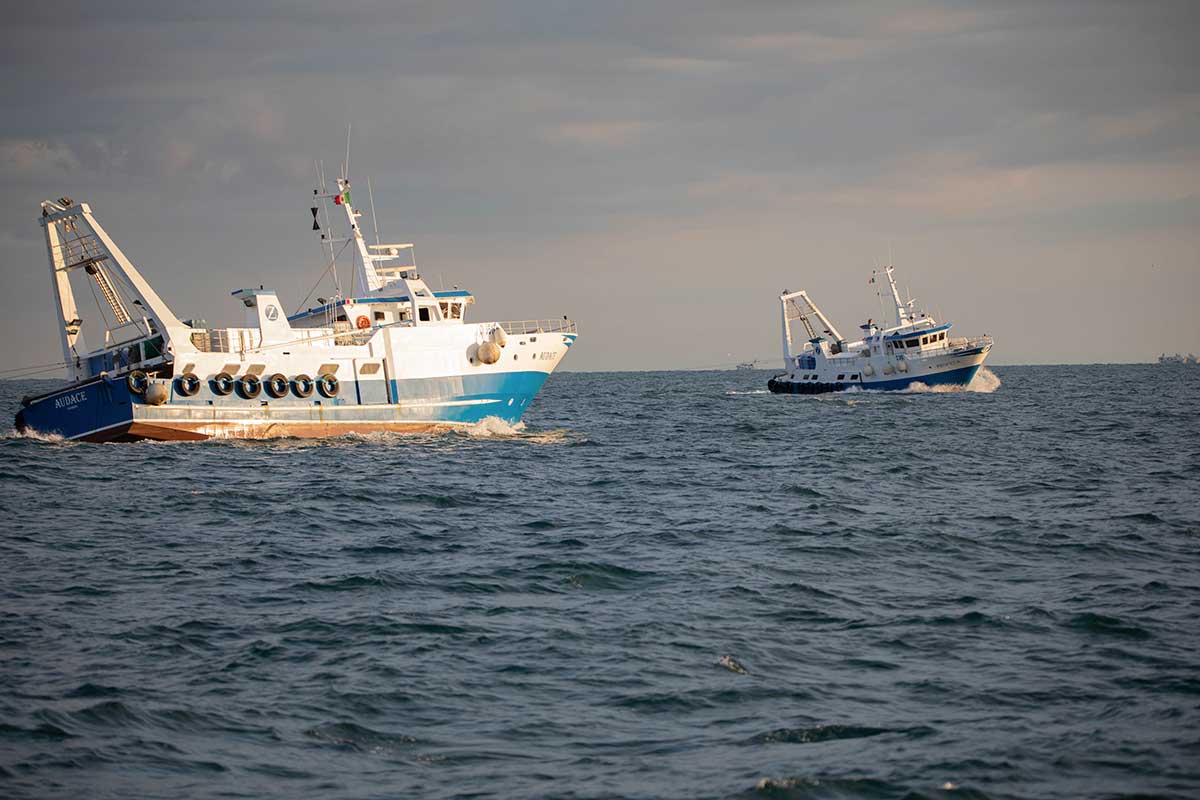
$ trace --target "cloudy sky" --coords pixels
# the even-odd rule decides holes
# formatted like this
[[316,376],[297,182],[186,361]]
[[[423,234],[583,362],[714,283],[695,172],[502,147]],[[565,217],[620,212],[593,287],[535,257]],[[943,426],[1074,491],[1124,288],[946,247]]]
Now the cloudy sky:
[[384,239],[414,242],[426,279],[476,292],[475,320],[570,316],[580,322],[581,338],[565,369],[661,369],[717,366],[751,358],[779,358],[777,294],[805,287],[845,330],[879,313],[869,271],[890,258],[920,304],[956,323],[958,333],[992,333],[995,363],[1146,361],[1164,351],[1200,351],[1200,8],[1192,2],[972,3],[590,2],[432,0],[428,2],[7,3],[0,35],[0,304],[0,357],[8,368],[60,358],[37,202],[65,194],[85,201],[179,316],[238,325],[242,311],[228,293],[239,286],[274,285],[287,306],[298,305],[324,265],[307,214],[315,158],[335,172],[353,122],[352,177],[372,179]]

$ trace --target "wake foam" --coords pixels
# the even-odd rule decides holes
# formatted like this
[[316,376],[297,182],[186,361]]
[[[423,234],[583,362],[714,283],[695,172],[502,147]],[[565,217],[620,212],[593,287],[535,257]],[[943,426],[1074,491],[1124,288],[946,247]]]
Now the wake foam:
[[510,440],[536,444],[560,444],[579,441],[579,436],[574,436],[567,429],[554,429],[542,431],[528,431],[524,422],[510,423],[498,417],[488,416],[476,423],[456,429],[456,433],[475,439],[494,440]]
[[526,430],[525,422],[510,423],[496,416],[488,416],[462,429],[467,435],[478,438],[502,438],[519,436]]
[[5,439],[25,439],[46,442],[60,443],[66,441],[62,435],[51,433],[42,433],[28,427],[25,431],[19,431],[12,427],[10,430],[3,434],[0,438]]
[[1000,388],[1001,382],[998,376],[986,367],[982,367],[975,375],[970,383],[966,386],[956,385],[937,385],[931,386],[918,382],[901,391],[909,393],[948,393],[967,392],[989,394],[994,392]]

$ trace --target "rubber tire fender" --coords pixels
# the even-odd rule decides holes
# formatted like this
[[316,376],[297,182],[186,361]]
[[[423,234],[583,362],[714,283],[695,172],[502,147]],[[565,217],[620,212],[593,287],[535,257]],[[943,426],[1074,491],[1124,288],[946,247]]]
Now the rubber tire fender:
[[264,383],[264,387],[268,395],[276,399],[284,397],[288,392],[290,384],[286,376],[280,373],[275,373],[268,378]]
[[126,384],[130,392],[136,395],[143,395],[148,387],[149,382],[147,374],[141,370],[133,370],[126,376]]
[[228,372],[221,372],[214,376],[210,382],[210,386],[214,394],[218,396],[228,396],[234,391],[235,385],[235,379]]
[[313,393],[315,386],[313,379],[306,374],[298,374],[292,380],[292,390],[297,397],[302,398],[309,398]]
[[201,387],[201,382],[198,376],[193,373],[189,372],[182,374],[175,379],[175,388],[177,393],[183,397],[191,397],[197,394]]
[[246,374],[237,380],[237,387],[239,395],[245,399],[253,399],[258,397],[262,390],[262,382],[256,375]]
[[338,379],[332,373],[324,373],[316,380],[316,387],[318,391],[323,397],[331,399],[338,395],[340,388]]

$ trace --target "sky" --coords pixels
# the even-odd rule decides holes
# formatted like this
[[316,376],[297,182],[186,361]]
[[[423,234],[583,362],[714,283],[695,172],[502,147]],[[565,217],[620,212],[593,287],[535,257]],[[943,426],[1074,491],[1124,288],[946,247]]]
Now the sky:
[[351,173],[358,193],[369,175],[384,241],[415,242],[420,270],[433,287],[458,285],[475,293],[474,321],[572,317],[581,331],[564,370],[710,369],[752,359],[780,361],[778,294],[804,287],[844,332],[880,314],[870,271],[891,259],[901,286],[960,335],[992,334],[995,364],[1149,361],[1163,352],[1200,351],[1200,4],[1185,2],[852,3],[488,0],[409,2],[116,2],[5,3],[0,45],[0,365],[8,369],[61,359],[38,203],[65,195],[90,203],[97,217],[178,316],[237,326],[244,318],[231,290],[262,284],[276,288],[289,311],[300,304],[325,265],[308,214],[316,159],[336,173],[351,125]]

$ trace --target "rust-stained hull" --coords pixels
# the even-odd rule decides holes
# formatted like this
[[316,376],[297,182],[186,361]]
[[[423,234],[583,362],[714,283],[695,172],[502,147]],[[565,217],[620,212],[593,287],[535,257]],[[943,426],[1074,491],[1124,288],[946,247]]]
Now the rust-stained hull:
[[169,441],[196,441],[214,438],[230,439],[315,438],[384,432],[422,433],[466,427],[491,416],[515,424],[547,373],[508,373],[488,392],[463,388],[464,380],[421,382],[418,387],[433,396],[408,398],[398,403],[360,403],[347,401],[361,394],[355,383],[344,386],[345,397],[247,399],[232,395],[211,400],[173,395],[169,402],[150,404],[143,395],[134,395],[125,380],[100,377],[23,400],[15,427],[86,442]]
[[446,422],[286,422],[270,421],[259,423],[247,423],[132,422],[82,436],[77,440],[96,443],[113,442],[130,442],[143,440],[162,441],[199,441],[209,439],[240,439],[261,440],[279,438],[324,438],[350,434],[391,433],[416,434],[449,430],[463,425]]

